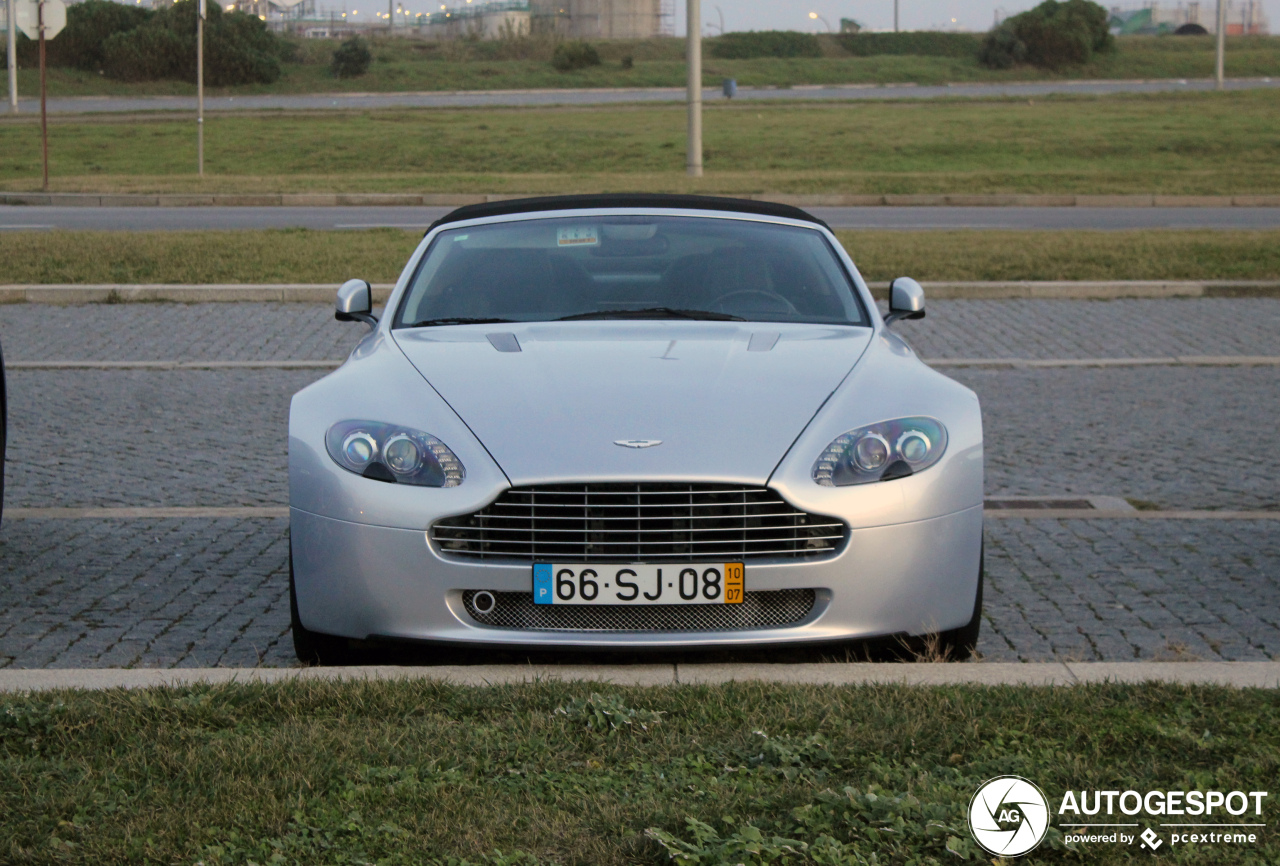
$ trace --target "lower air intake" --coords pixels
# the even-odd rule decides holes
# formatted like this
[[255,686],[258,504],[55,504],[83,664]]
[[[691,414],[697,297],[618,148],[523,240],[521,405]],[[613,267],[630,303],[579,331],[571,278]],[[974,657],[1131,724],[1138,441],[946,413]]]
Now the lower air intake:
[[717,631],[765,629],[791,626],[807,618],[814,608],[816,596],[812,588],[774,591],[748,591],[742,604],[670,605],[627,606],[623,605],[540,605],[533,603],[532,592],[491,592],[496,604],[482,614],[474,605],[476,590],[463,593],[464,604],[471,619],[488,627],[528,630],[599,631]]

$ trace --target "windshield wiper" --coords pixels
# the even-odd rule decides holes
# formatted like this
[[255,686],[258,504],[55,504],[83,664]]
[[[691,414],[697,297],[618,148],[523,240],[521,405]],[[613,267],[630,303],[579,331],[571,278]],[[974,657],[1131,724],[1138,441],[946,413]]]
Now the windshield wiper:
[[478,324],[508,323],[513,320],[501,318],[469,317],[445,317],[414,322],[404,326],[409,328],[455,325]]
[[747,321],[744,318],[729,314],[709,311],[682,309],[667,307],[653,307],[634,310],[604,310],[577,314],[561,317],[556,321],[565,321],[599,319],[634,319],[677,318],[697,320],[724,321]]

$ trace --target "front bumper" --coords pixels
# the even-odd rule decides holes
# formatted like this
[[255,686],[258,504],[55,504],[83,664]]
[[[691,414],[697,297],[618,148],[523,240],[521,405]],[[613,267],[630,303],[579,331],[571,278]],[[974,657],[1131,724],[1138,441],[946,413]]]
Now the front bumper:
[[849,540],[839,554],[823,561],[746,565],[747,590],[813,589],[818,600],[809,616],[794,625],[779,628],[705,631],[626,631],[526,630],[484,626],[470,617],[462,600],[467,589],[525,593],[532,590],[531,566],[474,562],[444,557],[430,545],[425,531],[353,523],[291,508],[291,538],[299,617],[307,630],[359,639],[374,637],[497,646],[683,648],[834,641],[904,634],[917,635],[960,627],[971,619],[977,586],[982,537],[982,509],[979,505],[930,519],[851,530]]

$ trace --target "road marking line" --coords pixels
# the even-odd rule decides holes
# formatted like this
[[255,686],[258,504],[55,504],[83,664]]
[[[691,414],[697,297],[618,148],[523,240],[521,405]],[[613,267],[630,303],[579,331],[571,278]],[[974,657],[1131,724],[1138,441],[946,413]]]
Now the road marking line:
[[254,361],[188,361],[160,360],[156,361],[18,361],[6,363],[6,369],[19,370],[139,369],[170,370],[272,369],[332,369],[345,363],[341,360],[276,360]]
[[3,519],[146,519],[169,518],[285,518],[290,514],[287,506],[234,506],[227,507],[10,507],[3,512]]
[[[1280,366],[1280,356],[1245,355],[1201,356],[1177,356],[1137,358],[1038,359],[1018,358],[951,358],[921,359],[932,367],[1010,367],[1043,368],[1163,366]],[[162,370],[203,369],[326,369],[339,367],[345,361],[338,359],[315,360],[207,361],[160,360],[144,361],[119,361],[97,360],[75,361],[13,361],[6,364],[7,369],[66,370],[81,369],[158,369]]]
[[1199,356],[1184,355],[1176,356],[1129,358],[1039,359],[1011,358],[948,358],[922,359],[925,363],[935,367],[1102,367],[1163,366],[1280,366],[1280,356],[1246,355]]
[[[288,506],[173,507],[86,507],[11,507],[3,511],[4,519],[82,519],[265,518],[283,518],[289,515]],[[985,518],[995,520],[1020,519],[1060,519],[1113,520],[1117,519],[1168,520],[1280,520],[1280,511],[1196,510],[1144,511],[1130,509],[1049,509],[1030,508],[1026,509],[984,509]]]
[[1280,511],[1176,510],[1161,511],[1156,510],[1042,509],[985,509],[984,519],[1034,519],[1165,520],[1280,520]]

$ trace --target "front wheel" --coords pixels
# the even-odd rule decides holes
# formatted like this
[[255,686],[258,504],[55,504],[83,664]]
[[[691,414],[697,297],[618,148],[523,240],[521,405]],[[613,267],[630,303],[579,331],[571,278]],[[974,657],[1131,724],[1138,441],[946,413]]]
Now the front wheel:
[[981,625],[985,568],[985,542],[980,557],[976,596],[971,621],[960,627],[940,634],[939,649],[944,658],[951,661],[963,661],[970,658],[977,646]]
[[311,631],[304,627],[300,620],[294,574],[292,550],[290,544],[289,563],[289,582],[291,630],[295,653],[299,661],[308,665],[331,666],[355,665],[358,661],[348,639]]

